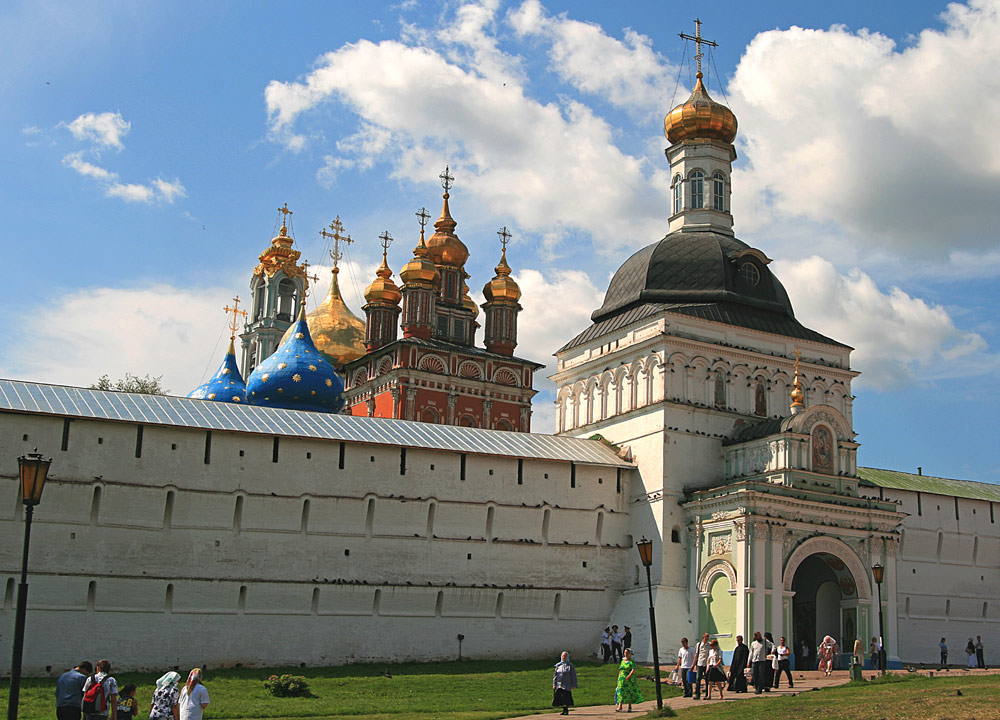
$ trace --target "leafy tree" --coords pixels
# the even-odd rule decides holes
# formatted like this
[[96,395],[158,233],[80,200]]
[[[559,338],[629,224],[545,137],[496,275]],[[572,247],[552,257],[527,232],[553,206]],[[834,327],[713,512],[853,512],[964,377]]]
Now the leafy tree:
[[152,377],[147,374],[143,378],[127,372],[124,378],[112,381],[107,374],[100,376],[95,383],[89,387],[92,389],[111,391],[163,395],[167,395],[170,391],[161,385],[162,376]]

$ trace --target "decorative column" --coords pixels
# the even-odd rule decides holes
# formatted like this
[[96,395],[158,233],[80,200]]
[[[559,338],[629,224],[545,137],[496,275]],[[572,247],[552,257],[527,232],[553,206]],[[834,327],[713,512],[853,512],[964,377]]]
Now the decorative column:
[[457,394],[449,394],[447,397],[447,422],[450,426],[455,424],[455,408],[457,401]]
[[484,400],[482,404],[483,410],[482,428],[490,428],[491,424],[491,411],[493,403],[491,400]]
[[408,387],[405,392],[406,403],[405,412],[405,416],[407,420],[414,420],[416,417],[416,399],[418,388]]

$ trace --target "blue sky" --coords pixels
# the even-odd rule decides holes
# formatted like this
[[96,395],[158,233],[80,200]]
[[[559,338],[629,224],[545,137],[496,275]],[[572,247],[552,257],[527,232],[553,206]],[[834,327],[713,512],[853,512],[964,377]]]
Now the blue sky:
[[[395,236],[389,264],[398,270],[416,240],[415,210],[440,208],[439,172],[449,163],[457,179],[451,207],[470,251],[470,288],[478,294],[499,257],[495,231],[504,224],[515,233],[509,255],[525,294],[520,354],[548,363],[555,348],[586,325],[613,272],[631,253],[665,234],[667,207],[662,116],[690,90],[693,70],[679,32],[693,32],[693,16],[679,4],[656,2],[406,2],[367,7],[359,3],[34,2],[5,3],[0,10],[3,173],[0,184],[9,272],[1,291],[9,319],[0,332],[0,376],[85,386],[105,372],[161,375],[172,392],[185,395],[216,366],[226,337],[222,304],[246,291],[251,270],[276,229],[276,207],[288,202],[299,249],[314,264],[323,264],[326,248],[317,233],[338,214],[353,238],[342,279],[348,302],[360,317],[360,292],[373,276],[383,229]],[[1000,274],[999,87],[1000,0],[949,5],[938,2],[740,2],[698,7],[706,36],[720,42],[709,68],[712,95],[726,98],[741,122],[732,202],[737,236],[769,254],[803,322],[856,348],[855,421],[865,465],[1000,482],[1000,463],[988,453],[998,392],[997,278]],[[551,385],[544,381],[536,402],[534,428],[551,430]]]

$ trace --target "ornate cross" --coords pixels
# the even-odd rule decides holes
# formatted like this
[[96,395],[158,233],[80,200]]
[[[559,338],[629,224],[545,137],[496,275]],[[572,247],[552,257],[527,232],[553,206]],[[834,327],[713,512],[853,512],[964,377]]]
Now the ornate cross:
[[454,178],[449,171],[451,166],[446,166],[446,170],[438,177],[442,182],[442,186],[447,193],[453,185]]
[[430,216],[424,207],[414,214],[418,217],[418,221],[420,225],[420,242],[422,246],[424,242],[424,230]]
[[503,251],[505,252],[506,247],[511,237],[511,235],[505,226],[496,234],[500,237]]
[[245,321],[248,313],[244,310],[239,310],[240,298],[237,296],[233,298],[234,307],[229,307],[228,304],[223,308],[227,315],[231,312],[233,316],[229,324],[231,331],[231,337],[234,338],[238,327],[238,316],[242,315]]
[[690,40],[695,42],[697,48],[695,56],[697,64],[697,71],[700,78],[702,73],[702,59],[704,55],[702,52],[702,44],[712,47],[719,47],[716,42],[702,38],[700,29],[701,25],[700,19],[695,19],[696,28],[696,32],[694,36],[683,33],[678,34],[683,39]]
[[390,235],[388,231],[384,231],[379,237],[380,243],[383,248],[384,257],[387,252],[387,250],[393,240],[392,236]]
[[320,281],[318,275],[309,275],[308,271],[311,266],[307,259],[302,264],[301,268],[303,273],[304,281],[304,286],[301,304],[305,307],[306,301],[306,297],[309,291],[309,280],[316,282]]
[[283,213],[284,216],[283,221],[283,225],[285,225],[287,220],[287,216],[293,214],[293,212],[287,208],[287,201],[282,208],[278,208],[278,212]]
[[351,235],[343,236],[344,227],[338,215],[335,220],[331,222],[329,226],[334,232],[329,234],[324,227],[320,232],[321,236],[327,239],[332,239],[334,243],[334,249],[329,253],[332,260],[335,272],[338,268],[339,261],[343,256],[340,250],[340,241],[348,245],[354,242],[350,236]]

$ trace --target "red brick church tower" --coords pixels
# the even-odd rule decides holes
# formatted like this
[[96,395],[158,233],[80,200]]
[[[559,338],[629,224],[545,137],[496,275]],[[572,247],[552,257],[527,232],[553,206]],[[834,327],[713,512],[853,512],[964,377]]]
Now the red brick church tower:
[[[457,224],[450,214],[449,201],[453,178],[446,169],[441,178],[444,189],[442,214],[434,224],[435,232],[425,241],[425,226],[430,215],[423,208],[417,213],[421,234],[411,260],[399,271],[403,285],[397,289],[387,262],[387,249],[392,239],[387,232],[382,234],[383,260],[375,279],[365,292],[366,354],[344,366],[346,403],[351,414],[503,430],[530,431],[533,371],[544,366],[512,355],[517,344],[517,318],[521,293],[505,257],[510,236],[505,227],[500,232],[502,251],[495,277],[484,286],[485,349],[474,346],[479,310],[469,296],[465,266],[470,251],[454,232]],[[402,338],[397,336],[401,324]]]

